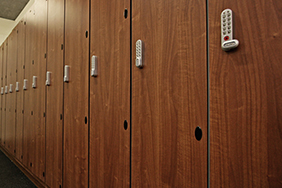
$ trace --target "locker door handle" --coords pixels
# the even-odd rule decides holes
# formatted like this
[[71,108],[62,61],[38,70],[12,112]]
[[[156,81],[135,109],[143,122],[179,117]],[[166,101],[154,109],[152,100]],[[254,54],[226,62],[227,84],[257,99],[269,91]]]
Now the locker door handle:
[[51,84],[51,73],[52,72],[48,71],[46,73],[46,84],[45,82],[46,86],[50,86]]
[[93,55],[91,59],[91,76],[93,77],[97,77],[98,76],[98,72],[97,67],[98,69],[98,63],[97,56]]
[[16,86],[15,91],[18,92],[19,90],[19,82],[16,82]]
[[23,88],[23,90],[27,90],[27,84],[28,80],[26,79],[24,79]]
[[65,65],[65,71],[64,69],[65,73],[64,78],[64,82],[69,82],[70,78],[69,79],[70,75],[70,66],[69,65]]
[[8,86],[5,86],[5,94],[8,94]]
[[9,92],[12,93],[13,91],[13,84],[10,84],[10,88]]
[[37,76],[33,76],[33,79],[32,88],[36,88],[37,86]]
[[142,39],[141,41],[140,39],[136,41],[136,67],[141,68],[143,67],[143,56],[142,58],[143,54],[143,44]]
[[4,93],[4,87],[1,87],[1,95],[5,94]]
[[221,46],[223,51],[228,51],[232,49],[237,48],[239,44],[239,42],[237,39],[233,39],[233,29],[234,31],[232,11],[231,9],[226,9],[222,11],[221,16]]

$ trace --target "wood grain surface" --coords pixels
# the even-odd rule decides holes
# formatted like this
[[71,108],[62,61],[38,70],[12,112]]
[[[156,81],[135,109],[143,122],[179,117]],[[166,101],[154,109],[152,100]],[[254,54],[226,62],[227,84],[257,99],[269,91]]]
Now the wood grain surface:
[[8,93],[6,97],[7,110],[6,113],[6,141],[7,143],[6,148],[10,154],[14,156],[15,154],[15,142],[16,130],[15,132],[16,124],[16,120],[15,122],[16,116],[15,110],[16,108],[16,94],[14,90],[14,87],[12,93],[10,93],[10,84],[14,84],[12,85],[15,86],[16,78],[17,55],[17,30],[13,29],[11,33],[8,37],[8,45],[7,66],[7,79]]
[[[282,132],[281,134],[282,126],[282,66],[281,68],[282,57],[279,51],[282,47],[282,16],[281,12],[282,6],[282,1],[278,0],[245,1],[241,0],[237,1],[227,0],[209,0],[210,50],[210,115],[211,119],[210,123],[211,173],[210,171],[211,188],[220,187],[254,187],[275,188],[282,187]],[[234,30],[234,38],[238,39],[240,43],[239,47],[235,51],[225,52],[220,49],[220,14],[225,8],[229,8],[233,10]]]
[[[3,55],[4,51],[3,47],[4,45],[3,43],[0,47],[0,88],[4,87],[3,86]],[[1,93],[0,106],[0,145],[3,147],[4,142],[3,144],[2,126],[3,128],[2,121],[2,114],[4,109],[2,109],[3,107],[3,96]]]
[[[206,53],[206,5],[204,0],[185,0],[163,1],[154,0],[148,1],[138,0],[132,2],[132,11],[133,15],[132,22],[132,52],[133,56],[132,63],[132,187],[207,187],[207,75],[206,66],[207,62]],[[141,70],[135,66],[135,44],[138,39],[142,39],[144,49],[143,58],[144,66]],[[203,136],[198,142],[195,137],[195,130],[197,126],[201,127]]]
[[[24,23],[25,19],[23,18],[19,23],[17,27],[17,56],[17,80],[15,81],[19,82],[19,90],[16,94],[16,102],[17,100],[16,109],[16,158],[20,161],[22,162],[23,148],[23,118],[24,102],[23,93],[24,95],[23,87],[24,71],[23,67],[25,63],[25,38],[26,32]],[[14,89],[17,88],[15,84]]]
[[[63,174],[64,187],[88,187],[88,104],[89,100],[88,98],[89,80],[89,35],[86,39],[86,31],[89,31],[89,0],[65,0],[65,64],[70,66],[70,81],[64,84],[64,176]],[[87,122],[85,124],[85,118],[87,118]]]
[[4,93],[2,97],[3,97],[3,102],[2,119],[2,138],[4,147],[6,147],[6,102],[7,102],[6,100],[5,87],[7,84],[7,51],[8,53],[7,38],[6,40],[3,44],[3,81]]
[[47,60],[47,71],[51,71],[51,85],[46,87],[46,131],[46,184],[50,187],[55,187],[59,188],[62,184],[63,158],[63,120],[60,118],[63,113],[63,68],[64,64],[63,57],[63,50],[60,46],[64,44],[64,0],[48,0],[48,37]]
[[47,51],[47,0],[37,0],[35,4],[35,9],[34,7],[35,12],[34,17],[35,15],[35,31],[33,34],[34,36],[36,52],[34,55],[33,71],[32,76],[37,76],[37,85],[35,89],[32,89],[32,93],[33,99],[32,97],[34,108],[34,120],[33,125],[34,123],[35,153],[34,163],[35,175],[43,181],[45,181],[45,160],[46,162],[45,155],[46,148],[45,141],[45,119],[44,115],[45,111],[45,93],[46,85],[45,87],[46,69],[46,59],[45,55]]
[[[130,161],[130,10],[130,1],[126,0],[116,1],[117,0],[103,1],[95,0],[91,2],[91,39],[90,56],[95,55],[98,59],[98,77],[90,77],[90,163],[89,167],[90,187],[129,187]],[[128,17],[124,18],[124,11],[126,8],[128,12]],[[124,130],[124,122],[126,119],[128,128]]]
[[27,90],[24,90],[24,130],[23,159],[23,163],[30,171],[34,173],[34,167],[35,147],[35,140],[34,115],[33,91],[32,84],[33,68],[34,56],[36,53],[36,49],[35,45],[36,45],[35,35],[36,31],[35,26],[35,22],[34,7],[33,5],[26,15],[26,30],[25,65],[25,79],[28,79],[27,86]]

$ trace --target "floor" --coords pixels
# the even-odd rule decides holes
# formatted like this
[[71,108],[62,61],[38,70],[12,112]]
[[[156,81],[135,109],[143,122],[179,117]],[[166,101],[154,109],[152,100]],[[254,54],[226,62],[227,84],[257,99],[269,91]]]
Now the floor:
[[36,186],[26,177],[24,173],[21,172],[17,166],[12,163],[8,157],[0,150],[0,187],[3,188],[36,188]]

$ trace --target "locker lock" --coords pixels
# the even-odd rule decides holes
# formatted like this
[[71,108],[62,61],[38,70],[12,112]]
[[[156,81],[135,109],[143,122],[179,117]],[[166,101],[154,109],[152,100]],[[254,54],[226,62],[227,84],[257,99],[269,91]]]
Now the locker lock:
[[5,86],[5,94],[8,94],[8,86]]
[[65,65],[65,71],[64,69],[65,73],[64,78],[64,82],[69,82],[70,78],[70,66],[69,65]]
[[46,86],[50,86],[51,84],[51,73],[52,72],[48,71],[46,73],[46,84],[45,82]]
[[37,76],[33,76],[33,79],[32,88],[36,88],[37,86]]
[[98,76],[98,72],[97,67],[98,69],[98,63],[97,56],[93,55],[91,59],[91,76],[93,77],[97,77]]
[[19,82],[16,82],[16,86],[15,91],[18,92],[19,90]]
[[13,91],[13,84],[10,84],[10,87],[9,92],[12,93]]
[[143,44],[142,39],[141,41],[140,39],[136,41],[136,67],[141,68],[143,67],[143,63],[142,58],[143,60],[142,56],[143,50]]
[[23,88],[23,90],[27,90],[27,88],[28,80],[26,79],[24,79]]

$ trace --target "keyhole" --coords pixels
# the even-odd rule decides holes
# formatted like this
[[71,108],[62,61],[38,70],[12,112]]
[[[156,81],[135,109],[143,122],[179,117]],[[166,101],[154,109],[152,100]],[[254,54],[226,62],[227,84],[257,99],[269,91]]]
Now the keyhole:
[[128,10],[126,8],[124,11],[124,14],[125,20],[128,16]]
[[202,137],[202,131],[200,127],[198,126],[195,130],[195,136],[198,141],[200,141]]
[[128,123],[126,119],[124,122],[124,128],[126,131],[128,127]]

